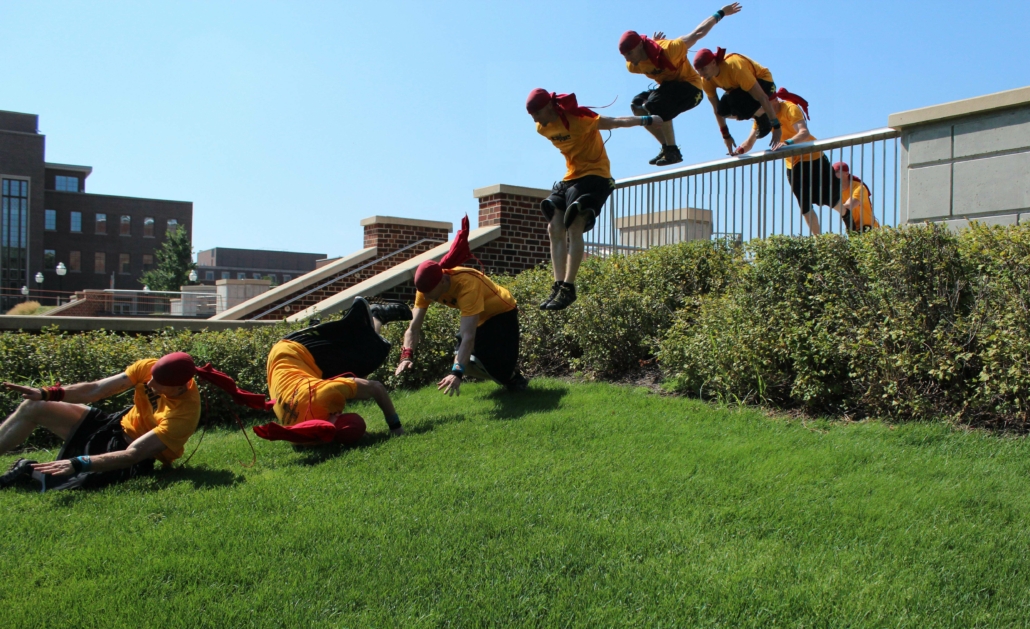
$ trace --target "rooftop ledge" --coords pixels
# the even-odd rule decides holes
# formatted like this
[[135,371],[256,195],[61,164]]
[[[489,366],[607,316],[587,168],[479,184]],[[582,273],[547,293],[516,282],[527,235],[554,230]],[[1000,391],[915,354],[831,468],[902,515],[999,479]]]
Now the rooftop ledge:
[[890,115],[888,119],[888,126],[895,129],[978,113],[1030,104],[1030,87],[1024,87],[978,97],[902,112]]
[[410,226],[437,229],[446,229],[448,232],[453,231],[453,225],[449,222],[407,218],[375,215],[360,220],[360,226],[367,226],[381,224]]
[[77,165],[46,162],[44,165],[46,169],[60,170],[76,172],[82,172],[87,176],[91,174],[93,170],[91,166]]
[[473,198],[479,199],[498,194],[507,194],[539,198],[545,198],[551,193],[551,189],[543,189],[515,186],[504,184],[496,184],[473,190]]

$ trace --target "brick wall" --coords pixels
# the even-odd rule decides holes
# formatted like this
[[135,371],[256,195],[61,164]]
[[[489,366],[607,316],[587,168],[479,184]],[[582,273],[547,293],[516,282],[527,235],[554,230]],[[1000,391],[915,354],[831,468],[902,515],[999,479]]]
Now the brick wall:
[[474,191],[474,195],[479,201],[479,227],[499,225],[502,229],[500,237],[473,252],[483,263],[488,274],[512,275],[548,262],[550,257],[549,239],[547,233],[547,223],[540,209],[539,202],[549,194],[548,190],[511,186],[500,184]]

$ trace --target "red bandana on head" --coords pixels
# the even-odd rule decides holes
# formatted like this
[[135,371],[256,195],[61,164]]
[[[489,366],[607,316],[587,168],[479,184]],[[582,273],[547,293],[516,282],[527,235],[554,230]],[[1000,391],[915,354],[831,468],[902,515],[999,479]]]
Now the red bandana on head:
[[722,48],[717,48],[717,52],[713,53],[710,49],[704,48],[697,52],[694,59],[693,64],[696,69],[700,69],[714,62],[722,62],[726,56],[726,49]]
[[810,119],[807,100],[797,95],[790,92],[784,88],[780,88],[775,94],[775,97],[781,100],[793,103],[799,106],[803,111],[806,119]]
[[634,31],[630,30],[625,32],[620,39],[619,44],[619,52],[625,55],[638,45],[643,44],[645,53],[648,59],[656,68],[664,70],[676,70],[677,66],[669,60],[661,46],[656,42],[645,35],[641,35]]
[[415,285],[417,290],[425,294],[433,290],[443,278],[443,270],[450,269],[458,266],[470,258],[474,258],[470,250],[468,239],[470,228],[468,216],[462,218],[461,227],[457,233],[449,251],[439,262],[428,260],[420,264],[415,273]]
[[154,364],[151,370],[151,375],[156,383],[166,386],[184,386],[195,376],[199,377],[230,394],[235,403],[258,410],[271,410],[273,403],[267,400],[264,395],[253,393],[240,389],[232,377],[212,367],[210,363],[198,368],[190,355],[183,352],[174,352],[163,357]]
[[859,178],[857,176],[851,175],[848,164],[841,162],[837,162],[832,165],[832,168],[835,173],[839,172],[843,172],[849,175],[852,181],[861,183],[866,189],[871,199],[872,193],[868,186]]
[[552,102],[565,128],[569,129],[568,115],[593,118],[600,116],[590,108],[579,106],[575,94],[557,94],[553,92],[548,93],[541,88],[536,88],[530,92],[526,105],[527,110],[530,114],[534,114]]

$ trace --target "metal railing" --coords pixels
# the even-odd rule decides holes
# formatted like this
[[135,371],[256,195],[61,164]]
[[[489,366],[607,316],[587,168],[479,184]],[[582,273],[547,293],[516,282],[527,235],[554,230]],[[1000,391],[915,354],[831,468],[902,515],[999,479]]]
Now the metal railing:
[[843,233],[847,228],[832,203],[818,203],[832,200],[835,185],[839,190],[840,183],[830,171],[828,176],[812,176],[810,171],[820,172],[818,167],[805,168],[797,161],[793,178],[783,162],[785,158],[807,156],[821,151],[826,165],[839,161],[848,163],[851,172],[871,189],[873,215],[881,226],[896,226],[898,222],[899,190],[899,131],[887,128],[861,133],[794,145],[774,152],[768,150],[616,181],[615,188],[588,237],[587,252],[596,255],[633,252],[655,246],[700,239],[726,238],[738,242],[775,235],[807,235],[811,232],[802,215],[798,195],[810,198],[822,233]]

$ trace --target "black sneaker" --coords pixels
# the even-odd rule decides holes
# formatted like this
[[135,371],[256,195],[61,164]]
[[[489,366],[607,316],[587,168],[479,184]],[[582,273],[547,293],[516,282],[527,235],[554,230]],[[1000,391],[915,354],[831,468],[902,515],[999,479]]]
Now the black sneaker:
[[663,144],[662,148],[657,156],[647,162],[651,165],[656,165],[660,160],[664,159],[666,146]]
[[370,312],[372,317],[379,320],[383,324],[395,321],[410,321],[413,317],[411,310],[406,303],[396,300],[392,300],[373,297],[367,297],[363,299],[368,302]]
[[519,373],[514,380],[506,385],[505,386],[508,391],[517,393],[526,391],[528,387],[529,381],[526,377]]
[[547,309],[548,304],[555,299],[560,289],[560,281],[555,281],[552,286],[551,294],[540,304],[539,309]]
[[0,477],[0,489],[4,489],[22,482],[28,482],[31,478],[33,470],[31,466],[37,462],[37,461],[18,458],[10,467],[7,472]]
[[566,308],[577,300],[575,284],[568,283],[562,281],[558,295],[548,305],[546,309],[551,311],[562,310]]
[[665,166],[682,162],[683,160],[680,150],[677,145],[668,145],[663,148],[663,156],[655,162],[655,165],[660,166]]

